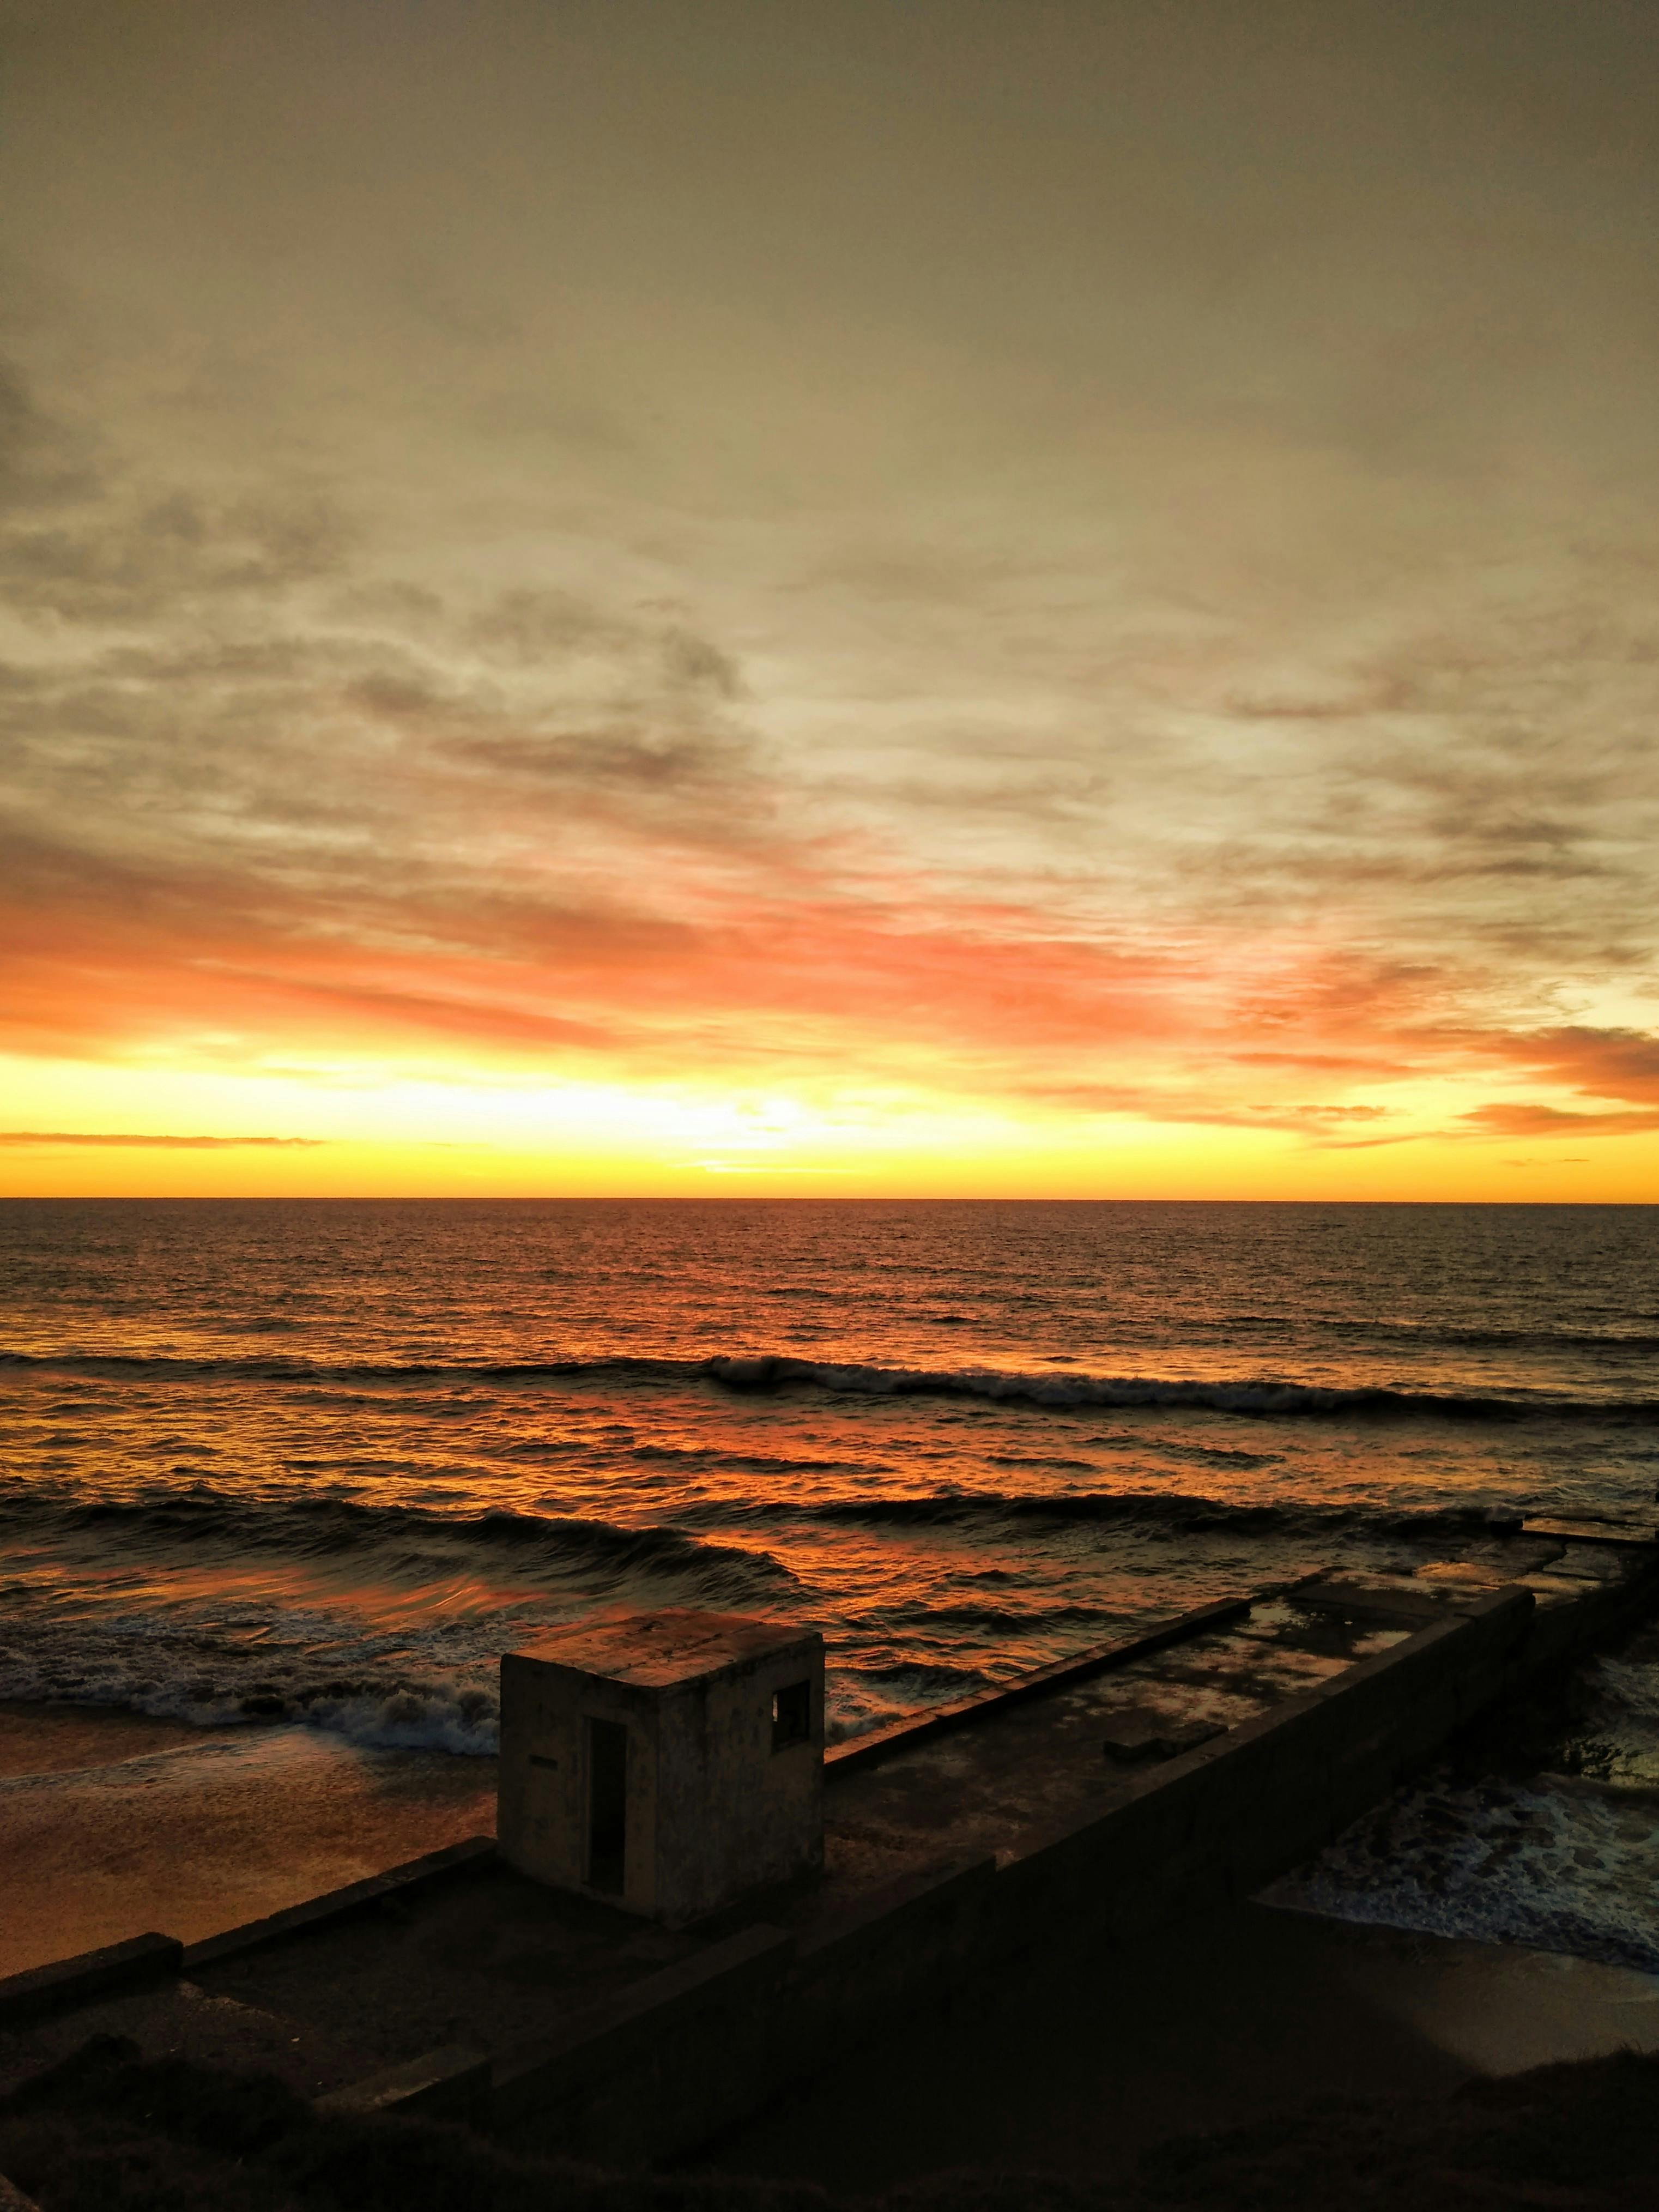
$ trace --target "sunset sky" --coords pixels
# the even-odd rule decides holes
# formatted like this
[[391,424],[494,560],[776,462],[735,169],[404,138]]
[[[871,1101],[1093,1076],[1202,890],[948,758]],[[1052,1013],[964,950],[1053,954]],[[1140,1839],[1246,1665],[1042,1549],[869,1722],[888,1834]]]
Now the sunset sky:
[[1659,9],[1640,0],[0,0],[0,1189],[20,1194],[714,1194],[1659,1200]]

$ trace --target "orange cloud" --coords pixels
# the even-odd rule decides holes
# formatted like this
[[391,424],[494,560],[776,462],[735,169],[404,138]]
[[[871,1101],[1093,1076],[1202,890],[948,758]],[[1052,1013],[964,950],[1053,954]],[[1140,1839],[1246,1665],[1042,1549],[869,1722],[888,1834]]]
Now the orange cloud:
[[1488,1048],[1499,1057],[1522,1063],[1546,1079],[1589,1097],[1614,1098],[1659,1105],[1659,1038],[1631,1030],[1567,1026],[1490,1039]]
[[1575,1138],[1626,1135],[1659,1130],[1659,1110],[1595,1113],[1563,1110],[1540,1104],[1492,1103],[1469,1110],[1462,1119],[1480,1133],[1509,1137],[1561,1135]]

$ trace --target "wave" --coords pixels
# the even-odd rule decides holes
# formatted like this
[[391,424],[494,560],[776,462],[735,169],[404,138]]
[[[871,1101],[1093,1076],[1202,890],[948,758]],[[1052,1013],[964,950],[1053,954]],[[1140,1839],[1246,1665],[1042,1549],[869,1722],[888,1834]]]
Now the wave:
[[499,1713],[495,1662],[501,1649],[533,1640],[533,1634],[487,1635],[442,1627],[393,1636],[311,1610],[287,1613],[261,1608],[241,1626],[258,1632],[255,1640],[237,1641],[237,1622],[189,1613],[165,1618],[125,1615],[106,1620],[34,1619],[0,1639],[0,1699],[130,1710],[213,1730],[300,1725],[343,1738],[366,1749],[434,1751],[479,1757],[496,1751]]
[[[704,1381],[745,1394],[806,1388],[862,1397],[939,1397],[1027,1404],[1055,1411],[1145,1407],[1206,1410],[1264,1419],[1426,1419],[1470,1423],[1575,1419],[1659,1425],[1659,1397],[1607,1399],[1522,1390],[1509,1394],[1419,1390],[1391,1385],[1328,1386],[1267,1376],[1223,1379],[1034,1372],[978,1367],[912,1367],[830,1361],[781,1353],[724,1353],[691,1360],[619,1355],[535,1361],[471,1363],[333,1363],[275,1357],[185,1357],[100,1352],[49,1354],[0,1350],[0,1368],[158,1380],[219,1379],[284,1383],[398,1385],[442,1382],[461,1386],[533,1384],[616,1376],[684,1384]],[[1639,1344],[1644,1340],[1597,1340],[1597,1343]]]
[[686,1503],[674,1524],[624,1525],[592,1518],[492,1510],[474,1515],[331,1498],[239,1497],[200,1483],[189,1489],[111,1499],[69,1498],[47,1492],[12,1492],[0,1507],[0,1525],[27,1526],[52,1538],[112,1537],[125,1552],[276,1553],[312,1562],[372,1567],[392,1580],[453,1572],[461,1560],[538,1581],[580,1581],[585,1589],[663,1578],[695,1584],[703,1602],[775,1595],[798,1578],[770,1553],[698,1536],[699,1522],[725,1530],[807,1524],[928,1527],[1055,1522],[1114,1525],[1170,1535],[1219,1528],[1267,1537],[1357,1534],[1426,1540],[1515,1534],[1525,1516],[1478,1504],[1408,1510],[1296,1499],[1255,1504],[1172,1491],[1084,1491],[1039,1493],[993,1490]]
[[[320,1729],[367,1748],[487,1755],[497,1747],[496,1662],[563,1622],[605,1610],[792,1611],[795,1578],[769,1553],[666,1527],[623,1527],[594,1519],[500,1512],[465,1515],[330,1499],[265,1500],[203,1487],[93,1502],[33,1492],[8,1496],[0,1519],[34,1554],[0,1612],[0,1699],[119,1706],[206,1728],[289,1724]],[[400,1594],[390,1607],[374,1594],[392,1586]],[[111,1560],[130,1571],[110,1582]],[[208,1568],[185,1582],[182,1566]]]
[[832,1390],[876,1395],[939,1395],[1026,1402],[1054,1409],[1154,1407],[1204,1409],[1262,1416],[1420,1416],[1464,1420],[1516,1420],[1540,1415],[1659,1420],[1659,1399],[1606,1401],[1529,1394],[1510,1397],[1408,1390],[1388,1386],[1334,1387],[1264,1378],[1231,1380],[1036,1374],[998,1370],[887,1368],[808,1361],[787,1355],[767,1354],[748,1358],[721,1355],[700,1364],[702,1371],[730,1388],[759,1391],[805,1382]]
[[1659,1334],[1638,1331],[1587,1331],[1449,1325],[1321,1317],[1308,1324],[1328,1334],[1335,1334],[1358,1340],[1395,1340],[1421,1344],[1443,1344],[1469,1348],[1521,1349],[1542,1352],[1646,1352],[1659,1351]]
[[1358,1343],[1396,1343],[1421,1347],[1442,1345],[1472,1349],[1518,1349],[1540,1352],[1638,1352],[1659,1350],[1659,1334],[1639,1328],[1577,1328],[1490,1324],[1458,1324],[1439,1320],[1417,1322],[1351,1315],[1233,1311],[1219,1315],[1206,1328],[1216,1334],[1291,1340],[1300,1329]]
[[791,1501],[691,1510],[681,1517],[691,1521],[705,1511],[725,1525],[798,1522],[911,1527],[969,1527],[1040,1522],[1113,1526],[1171,1537],[1216,1529],[1273,1539],[1358,1534],[1427,1541],[1514,1535],[1523,1527],[1523,1516],[1475,1505],[1410,1510],[1295,1501],[1247,1504],[1170,1492],[1089,1492],[1040,1495],[990,1491],[905,1496],[869,1496],[805,1503]]
[[118,1499],[70,1499],[40,1492],[12,1494],[4,1500],[3,1520],[28,1524],[56,1538],[114,1537],[126,1553],[209,1550],[236,1555],[275,1552],[314,1562],[337,1560],[399,1580],[454,1571],[458,1555],[538,1583],[574,1583],[599,1595],[643,1581],[678,1584],[687,1602],[711,1607],[757,1599],[795,1581],[788,1569],[765,1552],[712,1543],[672,1526],[625,1526],[591,1518],[491,1511],[473,1515],[446,1514],[415,1507],[301,1498],[276,1501],[243,1498],[198,1484],[189,1490]]

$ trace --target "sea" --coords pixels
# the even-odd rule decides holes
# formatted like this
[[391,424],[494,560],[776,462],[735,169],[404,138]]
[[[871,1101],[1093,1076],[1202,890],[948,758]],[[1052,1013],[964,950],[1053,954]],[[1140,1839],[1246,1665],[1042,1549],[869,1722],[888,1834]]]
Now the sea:
[[[1618,1206],[791,1200],[8,1200],[0,1212],[0,1698],[120,1706],[214,1728],[307,1727],[369,1746],[481,1756],[495,1749],[497,1660],[549,1627],[598,1612],[676,1606],[759,1612],[820,1626],[829,1644],[830,1735],[842,1740],[1203,1602],[1322,1567],[1406,1567],[1541,1513],[1650,1527],[1659,1516],[1659,1207]],[[1659,1637],[1590,1667],[1557,1743],[1520,1775],[1431,1778],[1306,1875],[1299,1896],[1323,1911],[1565,1948],[1659,1972]]]

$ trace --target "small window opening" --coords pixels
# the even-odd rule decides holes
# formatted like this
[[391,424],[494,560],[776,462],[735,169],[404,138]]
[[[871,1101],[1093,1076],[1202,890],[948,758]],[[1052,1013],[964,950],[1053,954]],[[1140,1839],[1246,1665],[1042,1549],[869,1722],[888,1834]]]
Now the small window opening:
[[811,1735],[811,1706],[810,1681],[805,1680],[778,1689],[774,1694],[772,1708],[772,1747],[775,1752],[796,1743],[808,1741]]
[[591,1718],[587,1721],[588,1783],[588,1886],[608,1894],[622,1894],[625,1884],[627,1728],[623,1724]]

